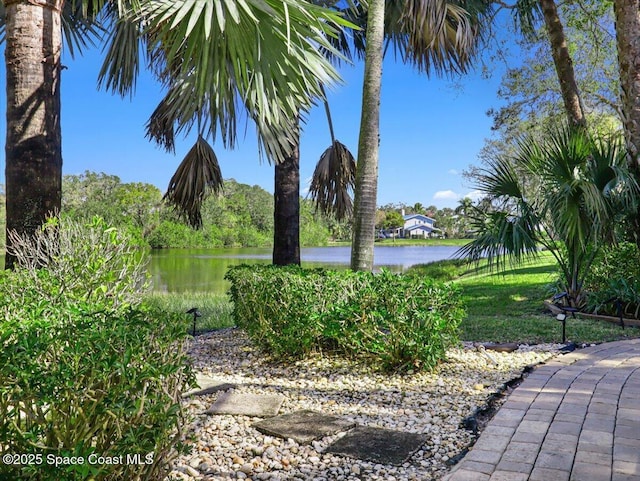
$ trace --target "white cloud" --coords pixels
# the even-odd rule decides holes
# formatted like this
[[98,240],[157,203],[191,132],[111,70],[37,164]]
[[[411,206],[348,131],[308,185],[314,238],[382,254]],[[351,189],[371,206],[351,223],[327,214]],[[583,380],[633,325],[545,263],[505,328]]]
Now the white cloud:
[[484,195],[481,191],[475,190],[464,195],[464,197],[468,197],[469,198],[473,201],[475,202],[483,198],[485,194]]
[[448,169],[448,174],[453,175],[457,175],[459,174],[458,170],[454,169],[450,169],[449,171]]
[[459,194],[458,194],[451,190],[447,190],[443,191],[439,191],[434,194],[433,199],[436,200],[456,200],[460,197]]

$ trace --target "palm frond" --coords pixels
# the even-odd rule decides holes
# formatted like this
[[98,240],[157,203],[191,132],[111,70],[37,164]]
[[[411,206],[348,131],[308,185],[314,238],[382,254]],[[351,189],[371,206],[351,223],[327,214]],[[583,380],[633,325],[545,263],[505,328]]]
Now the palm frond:
[[499,270],[504,268],[508,263],[517,264],[530,257],[537,255],[537,249],[540,239],[538,227],[539,219],[534,211],[530,209],[525,205],[521,205],[521,210],[517,213],[502,211],[485,212],[480,216],[471,216],[471,230],[475,233],[475,238],[456,252],[455,256],[467,258],[472,262],[478,262],[482,259],[486,259],[490,267],[494,267]]
[[[104,0],[67,0],[63,6],[61,18],[62,26],[62,33],[65,43],[67,49],[72,58],[78,53],[81,53],[86,47],[94,47],[106,30],[103,24],[98,18],[98,13],[104,6]],[[5,39],[5,20],[6,14],[4,2],[0,2],[0,44],[4,43]]]
[[395,0],[387,2],[385,27],[387,36],[397,54],[420,71],[442,75],[466,72],[476,51],[481,32],[480,24],[484,16],[490,12],[490,2],[456,2],[441,0],[413,0],[403,1]]
[[199,229],[202,225],[201,206],[209,192],[219,193],[223,184],[222,176],[216,156],[212,148],[203,137],[199,136],[195,144],[187,154],[172,177],[163,200],[175,208],[178,213],[187,219],[191,226]]
[[104,60],[98,75],[98,83],[100,87],[124,97],[128,94],[133,95],[143,59],[141,53],[145,51],[143,44],[144,40],[141,19],[138,15],[137,9],[123,9],[119,2],[110,2],[105,11],[104,15],[108,18],[111,28],[108,38],[109,41]]
[[535,39],[536,25],[542,17],[542,11],[538,0],[517,0],[515,6],[514,22],[517,29],[522,32],[526,39],[532,40]]
[[170,90],[175,81],[188,88],[189,96],[170,96],[171,109],[182,112],[182,116],[172,115],[177,121],[176,133],[197,115],[200,121],[208,117],[207,133],[214,137],[219,133],[227,147],[234,147],[237,121],[242,119],[255,121],[265,153],[273,160],[280,161],[289,154],[289,140],[279,140],[294,134],[291,119],[297,118],[298,112],[308,110],[321,95],[318,83],[333,84],[339,79],[338,73],[318,49],[340,55],[327,38],[335,38],[339,27],[348,24],[335,12],[297,0],[242,0],[236,1],[200,0],[159,0],[145,3],[139,15],[145,22],[150,49],[149,58],[161,62],[165,70],[159,74]]
[[353,209],[353,203],[350,193],[355,185],[356,162],[354,157],[344,144],[334,141],[330,147],[324,151],[316,165],[309,190],[310,196],[316,204],[316,208],[325,213],[333,213],[338,220],[350,217]]

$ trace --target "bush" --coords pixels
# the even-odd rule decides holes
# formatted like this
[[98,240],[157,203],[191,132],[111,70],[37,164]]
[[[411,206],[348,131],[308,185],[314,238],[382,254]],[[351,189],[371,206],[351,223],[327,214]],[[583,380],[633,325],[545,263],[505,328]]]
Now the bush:
[[618,315],[616,306],[612,299],[619,299],[623,307],[623,313],[626,317],[639,318],[640,312],[640,251],[634,243],[622,243],[618,245],[603,248],[586,277],[584,288],[587,292],[587,309],[591,312],[616,316]]
[[[0,464],[0,478],[27,480],[161,480],[166,476],[169,461],[183,449],[180,429],[183,419],[179,394],[193,379],[183,347],[187,322],[161,316],[139,302],[139,256],[127,250],[127,240],[97,220],[90,226],[63,223],[56,228],[58,242],[50,230],[55,224],[48,224],[38,238],[23,241],[17,249],[32,247],[40,240],[39,253],[49,252],[49,260],[30,251],[17,252],[20,263],[13,272],[4,273],[0,288],[0,454],[22,455],[18,462]],[[81,234],[76,243],[67,242],[77,234]],[[114,258],[114,252],[129,254]]]
[[384,271],[376,275],[366,272],[334,271],[318,269],[307,270],[296,267],[256,266],[239,266],[230,269],[226,277],[232,284],[229,292],[234,305],[234,315],[237,325],[245,330],[256,343],[277,357],[293,356],[299,357],[314,351],[333,350],[346,355],[368,357],[388,370],[417,369],[432,369],[445,355],[446,348],[458,342],[457,327],[463,316],[458,289],[453,285],[439,283],[430,279],[412,278]]

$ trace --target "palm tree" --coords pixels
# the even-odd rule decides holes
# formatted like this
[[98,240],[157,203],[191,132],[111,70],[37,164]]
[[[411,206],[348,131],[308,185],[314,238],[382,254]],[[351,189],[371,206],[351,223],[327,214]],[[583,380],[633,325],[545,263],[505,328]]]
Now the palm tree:
[[[33,233],[52,212],[59,210],[61,190],[60,84],[62,35],[83,46],[87,34],[102,28],[111,43],[100,75],[101,85],[122,95],[132,93],[143,56],[167,89],[167,95],[150,121],[150,136],[162,132],[159,138],[166,147],[172,148],[174,133],[186,132],[197,125],[200,145],[187,156],[183,170],[192,178],[205,173],[208,180],[215,178],[211,169],[212,152],[203,138],[220,134],[225,145],[232,146],[236,143],[236,124],[243,111],[256,124],[262,149],[270,158],[281,160],[288,154],[297,126],[293,120],[297,111],[309,108],[314,98],[321,96],[319,83],[331,83],[338,78],[337,72],[317,49],[332,50],[328,39],[341,21],[335,12],[295,0],[248,0],[239,9],[235,3],[221,3],[214,0],[143,0],[139,2],[123,2],[112,0],[46,0],[39,2],[19,0],[4,3],[0,18],[6,37],[7,105],[6,179],[7,183],[7,229],[23,233]],[[188,197],[197,205],[198,193]],[[8,255],[6,265],[11,268],[13,258]],[[97,18],[106,19],[101,26]]]
[[[61,13],[58,1],[48,0],[44,2],[6,2],[3,18],[5,22],[5,52],[7,92],[6,181],[6,224],[7,232],[14,230],[21,234],[25,232],[34,232],[42,223],[48,214],[60,210],[61,175],[62,163],[60,118],[60,93]],[[13,258],[9,254],[4,265],[12,267]]]
[[385,0],[372,0],[369,4],[367,19],[365,63],[365,77],[363,87],[363,108],[359,137],[356,182],[354,205],[354,227],[351,260],[351,269],[356,270],[373,270],[373,255],[378,172],[379,113],[385,23],[390,41],[394,43],[397,51],[401,52],[405,61],[428,74],[433,71],[439,74],[465,72],[470,64],[479,36],[479,22],[488,7],[487,2],[458,2],[442,0],[415,0],[404,2],[387,2],[388,17],[385,18]]
[[[640,183],[640,70],[636,61],[640,56],[640,2],[636,0],[614,0],[614,8],[621,90],[622,117],[629,160],[629,165],[636,179]],[[640,212],[636,211],[631,217],[636,243],[640,247]]]
[[[502,268],[508,260],[517,264],[528,257],[537,255],[539,245],[546,247],[558,261],[562,274],[563,287],[577,306],[583,302],[582,283],[600,247],[614,240],[616,219],[637,199],[637,185],[626,169],[624,148],[619,138],[594,138],[584,130],[567,126],[549,134],[547,139],[540,141],[525,137],[518,142],[516,158],[496,158],[478,177],[479,189],[491,203],[491,208],[480,215],[472,216],[472,225],[476,238],[457,252],[474,262],[486,257],[490,265]],[[523,173],[537,181],[525,183]]]

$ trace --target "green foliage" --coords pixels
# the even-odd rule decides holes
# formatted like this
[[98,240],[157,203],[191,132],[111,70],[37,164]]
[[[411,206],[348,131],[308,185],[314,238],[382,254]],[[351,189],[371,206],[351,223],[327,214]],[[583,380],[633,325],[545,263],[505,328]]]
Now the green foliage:
[[177,317],[180,316],[188,321],[188,332],[192,333],[192,316],[185,314],[187,310],[196,306],[203,317],[197,318],[196,329],[196,334],[228,327],[232,327],[235,325],[232,313],[232,306],[228,299],[225,295],[217,295],[205,292],[156,293],[150,293],[145,296],[145,304],[152,307],[159,312],[163,312]]
[[464,259],[448,259],[445,260],[411,266],[405,274],[409,276],[427,277],[444,282],[455,280],[464,274],[469,272],[471,268],[468,261]]
[[351,356],[363,356],[386,369],[432,369],[445,355],[446,348],[457,342],[457,327],[463,315],[457,287],[427,279],[412,278],[384,271],[380,273],[320,270],[307,270],[296,267],[256,266],[238,266],[229,270],[226,277],[232,284],[229,293],[234,305],[233,312],[237,325],[245,330],[256,343],[277,357],[302,356],[314,351],[332,350]]
[[585,289],[588,293],[587,300],[588,311],[603,314],[617,316],[618,312],[614,300],[618,299],[622,304],[624,317],[640,318],[640,251],[636,245],[631,243],[621,243],[621,244],[603,249],[593,265],[585,281]]
[[[515,342],[531,344],[557,342],[561,342],[561,325],[549,312],[544,310],[542,301],[548,297],[547,287],[557,273],[557,265],[550,253],[543,253],[539,258],[513,269],[498,273],[487,271],[466,275],[455,282],[461,286],[463,301],[467,307],[467,316],[460,324],[461,338],[466,341],[483,342]],[[623,329],[618,325],[596,320],[570,318],[567,322],[567,337],[577,343],[595,343],[639,337],[640,333],[638,329]]]
[[[196,230],[188,226],[173,210],[161,203],[161,192],[154,186],[142,183],[122,183],[117,176],[87,172],[81,175],[68,175],[63,177],[63,194],[62,217],[79,222],[88,222],[95,216],[100,216],[109,224],[128,234],[135,245],[156,248],[266,247],[273,244],[273,196],[262,188],[239,183],[232,179],[225,181],[223,192],[219,195],[210,195],[202,204],[202,227]],[[330,237],[350,237],[346,223],[328,219],[322,215],[315,215],[313,205],[309,200],[301,199],[301,245],[306,246],[326,245]]]
[[[130,304],[139,298],[141,292],[147,288],[146,258],[145,253],[131,245],[130,239],[114,228],[108,226],[100,217],[96,217],[88,224],[83,224],[64,219],[53,218],[31,237],[25,237],[11,232],[12,246],[9,252],[14,255],[23,276],[29,278],[30,286],[43,300],[55,304],[58,299],[72,298],[88,302],[109,299],[113,307]],[[13,297],[30,296],[31,292],[17,291]]]
[[487,258],[490,263],[502,268],[507,260],[515,265],[538,254],[540,245],[547,247],[557,260],[562,272],[563,288],[578,307],[583,305],[582,285],[599,248],[614,241],[615,227],[620,215],[632,207],[638,194],[638,187],[626,167],[626,155],[619,136],[603,137],[566,127],[551,131],[542,142],[528,137],[520,139],[517,146],[517,155],[511,158],[497,157],[478,176],[478,187],[490,202],[490,209],[478,209],[472,223],[476,238],[458,251],[460,256],[476,260]]
[[[36,239],[23,239],[17,244],[18,264],[14,271],[4,273],[0,286],[0,453],[31,456],[32,463],[0,464],[0,479],[67,481],[93,479],[161,480],[166,476],[168,464],[183,447],[179,428],[183,421],[179,393],[193,381],[183,344],[186,321],[146,307],[140,301],[140,259],[120,233],[97,220],[87,227],[63,221],[59,225],[48,223]],[[70,460],[71,456],[82,457],[84,462],[55,466],[55,461]],[[97,460],[97,456],[109,457],[115,464]],[[135,462],[128,456],[139,455]]]

